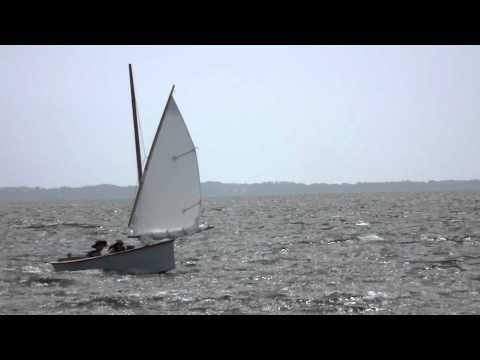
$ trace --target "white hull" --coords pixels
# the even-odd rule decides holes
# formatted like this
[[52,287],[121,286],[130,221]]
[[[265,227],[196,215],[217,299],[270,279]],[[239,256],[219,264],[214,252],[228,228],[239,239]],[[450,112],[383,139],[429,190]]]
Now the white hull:
[[174,239],[169,239],[158,243],[116,253],[78,259],[52,262],[55,271],[72,271],[98,269],[123,273],[137,274],[160,273],[168,271],[175,268],[174,251]]

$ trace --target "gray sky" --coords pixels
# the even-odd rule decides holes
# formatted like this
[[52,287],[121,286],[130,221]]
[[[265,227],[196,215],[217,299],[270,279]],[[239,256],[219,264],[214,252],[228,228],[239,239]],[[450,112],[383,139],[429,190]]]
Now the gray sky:
[[133,63],[137,98],[145,145],[149,149],[172,83],[176,84],[175,97],[198,150],[201,181],[233,182],[292,181],[307,183],[330,182],[467,179],[480,178],[480,148],[478,141],[480,130],[480,47],[476,46],[0,46],[0,186],[34,186],[49,187],[105,184],[130,185],[137,183],[127,63]]

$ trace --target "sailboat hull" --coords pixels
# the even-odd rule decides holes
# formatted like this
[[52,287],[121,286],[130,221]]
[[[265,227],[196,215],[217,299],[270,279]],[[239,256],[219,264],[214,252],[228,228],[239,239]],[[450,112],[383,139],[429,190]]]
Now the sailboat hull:
[[55,271],[73,271],[97,269],[122,273],[135,274],[161,273],[171,270],[175,268],[174,251],[174,239],[169,239],[158,243],[116,253],[94,257],[90,257],[72,260],[64,259],[51,263]]

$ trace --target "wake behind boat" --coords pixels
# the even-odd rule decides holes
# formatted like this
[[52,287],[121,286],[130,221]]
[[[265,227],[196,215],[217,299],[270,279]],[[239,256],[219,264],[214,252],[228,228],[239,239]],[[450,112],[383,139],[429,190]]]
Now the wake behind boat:
[[128,226],[131,233],[129,237],[138,238],[140,242],[151,244],[132,249],[127,249],[103,255],[99,253],[92,256],[84,257],[67,257],[51,263],[56,271],[68,271],[98,269],[129,273],[156,273],[168,271],[175,267],[174,252],[174,240],[179,237],[189,236],[213,227],[199,223],[202,202],[198,164],[195,147],[173,96],[174,85],[169,96],[149,153],[143,174],[139,141],[138,121],[131,63],[129,69],[138,175],[139,184]]

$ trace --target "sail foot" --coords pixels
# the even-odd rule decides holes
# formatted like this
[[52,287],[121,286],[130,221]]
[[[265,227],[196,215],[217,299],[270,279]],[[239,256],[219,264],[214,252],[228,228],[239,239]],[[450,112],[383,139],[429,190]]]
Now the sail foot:
[[159,240],[167,238],[175,238],[183,236],[187,236],[192,235],[202,230],[201,229],[201,225],[195,224],[191,226],[186,228],[180,228],[164,230],[160,230],[146,233],[138,234],[133,234],[129,237],[145,238],[149,238],[155,240]]

